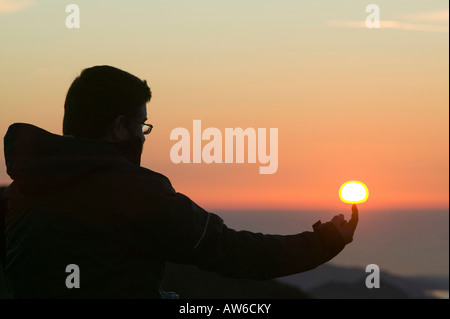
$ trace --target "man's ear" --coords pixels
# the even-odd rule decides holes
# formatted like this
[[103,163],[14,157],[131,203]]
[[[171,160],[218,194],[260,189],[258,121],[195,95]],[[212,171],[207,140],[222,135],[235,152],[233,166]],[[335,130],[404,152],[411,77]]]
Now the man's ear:
[[121,141],[126,139],[129,138],[129,133],[126,126],[126,118],[122,115],[118,115],[115,120],[110,124],[107,136],[107,140],[115,142],[117,141]]

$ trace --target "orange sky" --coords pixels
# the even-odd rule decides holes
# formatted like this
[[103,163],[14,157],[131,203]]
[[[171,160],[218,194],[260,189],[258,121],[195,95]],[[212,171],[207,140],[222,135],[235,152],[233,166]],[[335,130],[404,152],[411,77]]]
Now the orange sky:
[[[70,84],[83,68],[100,64],[116,66],[147,80],[152,89],[153,98],[148,107],[149,120],[155,127],[145,145],[142,165],[169,176],[177,191],[184,193],[206,209],[237,208],[319,209],[350,210],[350,205],[340,202],[338,192],[340,185],[348,180],[360,180],[369,187],[369,200],[359,206],[367,210],[387,208],[448,208],[449,178],[448,97],[448,1],[412,1],[406,6],[388,1],[379,1],[382,20],[389,21],[386,28],[370,29],[355,26],[354,21],[364,21],[367,15],[364,10],[366,4],[349,1],[340,2],[324,1],[307,5],[293,1],[229,2],[156,3],[141,1],[132,6],[121,3],[78,1],[81,12],[81,28],[68,30],[65,26],[65,5],[47,1],[18,1],[23,5],[13,8],[0,2],[0,67],[0,128],[3,133],[13,122],[27,122],[61,135],[64,97]],[[195,118],[202,120],[202,128],[215,127],[224,133],[225,128],[278,128],[278,171],[272,175],[258,175],[259,164],[173,164],[168,156],[175,142],[168,138],[175,127],[186,127],[192,134],[192,122]],[[0,184],[9,184],[3,156],[0,160]]]

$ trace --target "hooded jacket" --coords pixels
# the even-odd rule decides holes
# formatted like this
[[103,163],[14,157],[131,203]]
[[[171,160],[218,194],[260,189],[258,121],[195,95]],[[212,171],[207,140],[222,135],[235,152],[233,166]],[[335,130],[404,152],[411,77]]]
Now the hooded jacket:
[[[142,146],[139,137],[118,143],[56,135],[30,124],[16,123],[10,126],[4,138],[4,144],[7,172],[13,181],[4,193],[0,218],[4,225],[0,232],[4,237],[4,256],[2,261],[11,295],[15,298],[162,298],[162,276],[165,262],[190,264],[228,277],[258,279],[269,279],[310,270],[328,261],[339,253],[345,246],[343,238],[332,223],[324,223],[310,231],[292,235],[271,235],[229,229],[219,216],[203,209],[186,196],[175,191],[167,177],[139,165]],[[68,265],[77,265],[79,270],[79,288],[68,288],[66,281],[71,276]]]

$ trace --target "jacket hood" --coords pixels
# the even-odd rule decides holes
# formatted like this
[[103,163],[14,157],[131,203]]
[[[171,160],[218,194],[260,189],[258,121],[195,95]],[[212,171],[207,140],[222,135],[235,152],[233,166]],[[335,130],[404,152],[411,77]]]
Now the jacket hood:
[[4,153],[8,175],[17,183],[23,193],[33,193],[51,189],[58,188],[80,179],[88,173],[103,169],[107,166],[114,165],[117,161],[130,162],[139,166],[142,149],[142,143],[138,136],[125,141],[113,142],[76,138],[72,136],[57,135],[33,125],[24,123],[15,123],[10,125],[4,138]]

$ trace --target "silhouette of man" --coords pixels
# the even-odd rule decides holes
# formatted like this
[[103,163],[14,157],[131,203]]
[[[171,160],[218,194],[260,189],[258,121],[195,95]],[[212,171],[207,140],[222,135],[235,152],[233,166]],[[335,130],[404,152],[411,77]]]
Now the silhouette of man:
[[[6,190],[2,206],[4,229],[2,259],[10,293],[14,298],[68,298],[72,297],[95,298],[163,298],[162,275],[166,262],[196,265],[202,269],[235,278],[268,279],[311,270],[335,257],[352,239],[358,220],[357,207],[353,205],[352,217],[348,223],[342,215],[334,216],[330,222],[313,224],[313,230],[291,235],[268,235],[246,231],[236,231],[227,227],[219,216],[204,210],[186,196],[175,191],[167,177],[139,165],[146,134],[150,133],[152,125],[147,123],[146,103],[151,100],[151,92],[146,82],[122,70],[109,66],[95,66],[82,71],[72,84],[66,95],[62,137],[29,124],[15,123],[10,126],[4,138],[5,155],[7,171],[13,181]],[[65,272],[68,265],[78,265],[79,289],[66,284],[69,277],[77,274]]]

